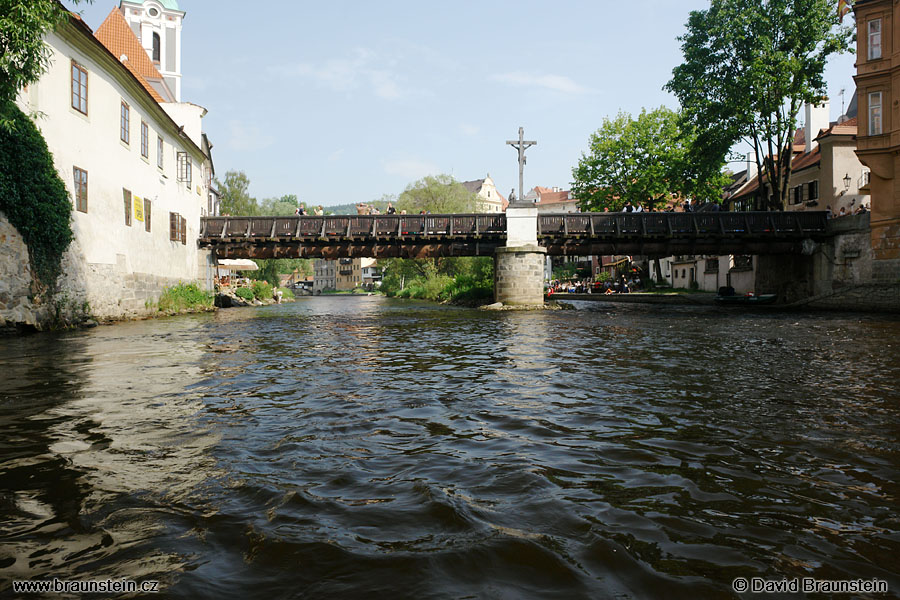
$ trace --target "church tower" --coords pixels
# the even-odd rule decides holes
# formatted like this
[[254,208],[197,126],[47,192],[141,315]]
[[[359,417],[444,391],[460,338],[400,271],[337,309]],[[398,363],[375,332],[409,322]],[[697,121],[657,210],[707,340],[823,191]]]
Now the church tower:
[[119,8],[131,28],[159,72],[172,96],[171,101],[180,102],[182,77],[181,68],[181,37],[182,23],[185,13],[179,9],[177,0],[121,0]]

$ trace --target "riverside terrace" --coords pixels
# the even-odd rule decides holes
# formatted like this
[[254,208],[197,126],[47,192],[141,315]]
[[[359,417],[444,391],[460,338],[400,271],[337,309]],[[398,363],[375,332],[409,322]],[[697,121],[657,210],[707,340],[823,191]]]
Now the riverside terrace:
[[[205,217],[201,219],[200,246],[213,249],[219,258],[339,258],[343,257],[404,258],[493,255],[495,248],[506,246],[506,214],[475,214],[429,215],[361,215],[269,217]],[[827,212],[808,212],[598,213],[543,214],[537,217],[537,239],[550,255],[582,256],[620,254],[658,256],[693,254],[717,255],[732,254],[800,254],[811,249],[811,243],[829,238]]]

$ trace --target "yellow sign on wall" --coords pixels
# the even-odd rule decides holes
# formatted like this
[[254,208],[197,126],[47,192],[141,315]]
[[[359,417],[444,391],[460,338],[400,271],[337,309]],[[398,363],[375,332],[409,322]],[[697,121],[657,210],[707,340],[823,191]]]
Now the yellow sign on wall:
[[137,196],[133,196],[134,216],[135,220],[143,222],[144,221],[143,200]]

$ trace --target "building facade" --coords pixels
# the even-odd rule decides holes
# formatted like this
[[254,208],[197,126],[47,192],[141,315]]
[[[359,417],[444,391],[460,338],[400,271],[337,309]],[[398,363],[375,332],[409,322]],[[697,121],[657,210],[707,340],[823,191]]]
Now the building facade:
[[871,198],[871,241],[873,254],[872,278],[879,281],[896,281],[900,276],[900,104],[900,91],[893,86],[900,80],[900,9],[894,0],[857,0],[853,5],[857,26],[856,76],[858,112],[858,146],[856,152],[860,161],[871,170],[868,187]]
[[[139,56],[117,55],[100,40],[80,18],[71,15],[57,29],[44,37],[50,52],[49,70],[36,82],[20,92],[16,102],[25,113],[38,115],[35,121],[53,155],[56,167],[71,194],[74,240],[63,260],[63,273],[58,284],[70,302],[89,307],[91,315],[101,318],[120,318],[149,312],[164,287],[182,282],[212,280],[208,253],[199,251],[196,244],[202,207],[207,204],[208,190],[204,176],[210,161],[198,144],[184,132],[184,125],[175,121],[163,108],[151,87],[133,68]],[[3,319],[17,321],[17,316],[0,315]]]
[[325,291],[337,290],[336,274],[337,270],[337,260],[316,259],[314,263],[314,269],[313,292],[319,294]]

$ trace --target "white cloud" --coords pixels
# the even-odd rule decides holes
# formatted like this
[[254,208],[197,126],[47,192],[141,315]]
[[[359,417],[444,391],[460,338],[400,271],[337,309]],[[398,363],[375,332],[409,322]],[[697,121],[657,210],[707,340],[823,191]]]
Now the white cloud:
[[328,156],[328,160],[332,162],[336,161],[342,156],[344,152],[344,148],[341,148],[333,152]]
[[380,59],[369,50],[360,48],[355,50],[351,57],[330,59],[318,64],[302,62],[289,65],[272,66],[267,69],[270,74],[283,78],[293,78],[310,80],[323,88],[338,92],[348,92],[366,89],[378,97],[389,100],[401,98],[404,94],[399,84],[397,74],[380,64]]
[[239,151],[258,151],[271,145],[276,140],[272,135],[265,133],[258,127],[254,125],[249,125],[241,121],[235,120],[228,121],[228,137],[226,144],[229,148]]
[[387,174],[400,176],[412,180],[421,178],[427,175],[434,175],[440,172],[437,166],[431,163],[417,159],[401,159],[382,162],[384,170]]
[[516,86],[535,87],[539,87],[566,94],[583,94],[590,91],[569,78],[561,75],[527,73],[519,71],[495,75],[491,79],[504,83]]
[[460,127],[462,133],[468,136],[473,136],[477,135],[480,131],[478,127],[467,123],[463,123]]

